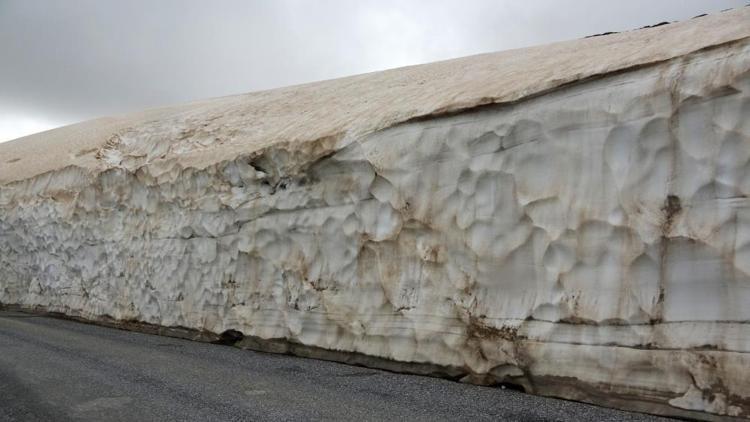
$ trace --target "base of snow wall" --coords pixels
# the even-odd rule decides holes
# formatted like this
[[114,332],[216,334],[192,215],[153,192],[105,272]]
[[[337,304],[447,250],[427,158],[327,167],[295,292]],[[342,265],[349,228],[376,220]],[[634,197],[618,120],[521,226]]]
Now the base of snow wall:
[[494,387],[503,386],[532,394],[576,401],[607,407],[637,412],[695,420],[717,421],[746,420],[738,417],[712,415],[704,412],[675,408],[664,402],[669,398],[653,395],[613,393],[607,385],[597,385],[582,383],[577,378],[563,377],[539,377],[529,376],[495,378],[491,377],[479,377],[467,372],[467,368],[449,367],[426,363],[404,362],[353,352],[330,350],[298,343],[283,338],[273,339],[265,339],[257,337],[223,333],[214,333],[181,327],[167,327],[134,321],[119,321],[104,317],[93,320],[58,312],[50,312],[38,307],[33,308],[0,304],[0,310],[21,312],[69,320],[112,328],[143,333],[236,347],[245,350],[289,355],[384,370],[397,373],[443,378],[470,384]]

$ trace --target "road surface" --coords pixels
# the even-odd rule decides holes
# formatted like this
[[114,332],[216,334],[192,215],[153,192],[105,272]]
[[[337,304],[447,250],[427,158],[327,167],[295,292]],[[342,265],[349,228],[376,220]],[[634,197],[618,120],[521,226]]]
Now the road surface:
[[15,312],[0,312],[0,421],[146,421],[383,420],[431,420],[606,421],[645,421],[658,419],[646,415],[622,412],[573,402],[537,397],[510,390],[473,386],[435,378],[405,375],[317,360],[254,352],[230,347],[138,333]]

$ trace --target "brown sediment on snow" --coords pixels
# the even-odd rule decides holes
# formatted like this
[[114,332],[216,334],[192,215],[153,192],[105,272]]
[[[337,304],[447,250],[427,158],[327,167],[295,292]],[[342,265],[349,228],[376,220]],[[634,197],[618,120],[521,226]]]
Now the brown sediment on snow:
[[[589,78],[665,61],[707,48],[744,39],[750,36],[747,8],[740,9],[657,27],[541,46],[486,54],[265,91],[213,99],[151,110],[118,117],[107,117],[68,126],[0,144],[0,183],[7,183],[74,166],[95,172],[121,166],[130,168],[165,160],[176,160],[181,167],[195,166],[201,168],[276,145],[294,149],[303,143],[329,139],[348,142],[367,134],[411,119],[465,110],[482,105],[512,102]],[[100,158],[110,149],[121,150],[103,162]],[[135,137],[137,146],[130,146],[130,137]]]

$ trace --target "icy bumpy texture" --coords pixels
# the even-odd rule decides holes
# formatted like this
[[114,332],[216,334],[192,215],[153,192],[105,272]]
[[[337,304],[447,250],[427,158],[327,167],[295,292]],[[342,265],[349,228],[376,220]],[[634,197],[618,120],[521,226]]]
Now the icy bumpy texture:
[[[97,158],[114,167],[93,177],[74,167],[3,186],[0,193],[0,301],[96,319],[103,317],[221,333],[231,329],[259,339],[271,339],[411,363],[430,363],[478,383],[511,382],[534,392],[660,413],[709,418],[713,415],[750,416],[750,104],[750,45],[740,42],[655,65],[578,84],[511,105],[485,107],[454,115],[408,122],[349,142],[320,141],[292,150],[281,145],[202,169],[182,169],[178,165],[146,166],[138,141],[161,131],[180,133],[179,121],[131,128],[97,152]],[[209,132],[185,135],[170,148],[196,149],[215,136]]]

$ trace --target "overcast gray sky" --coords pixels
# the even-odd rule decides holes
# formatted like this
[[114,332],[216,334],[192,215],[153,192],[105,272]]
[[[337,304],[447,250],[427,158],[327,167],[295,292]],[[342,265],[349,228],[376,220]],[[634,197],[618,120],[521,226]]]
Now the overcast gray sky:
[[664,21],[683,20],[702,14],[745,5],[747,0],[638,0],[616,1],[588,0],[446,0],[274,0],[260,1],[120,0],[0,0],[0,141],[91,118],[197,99],[234,94],[480,53],[534,45],[610,31],[622,31]]

